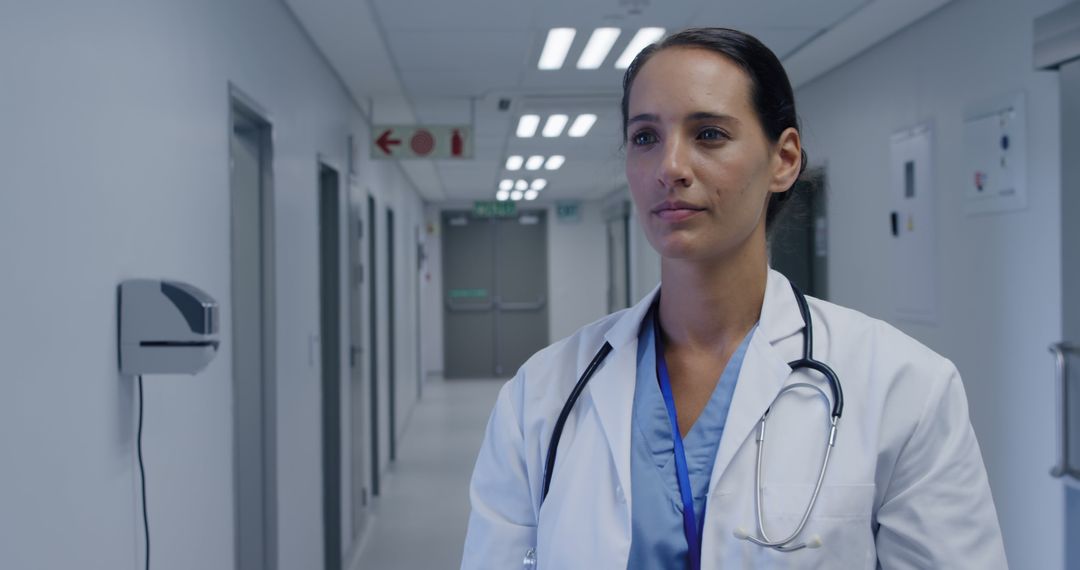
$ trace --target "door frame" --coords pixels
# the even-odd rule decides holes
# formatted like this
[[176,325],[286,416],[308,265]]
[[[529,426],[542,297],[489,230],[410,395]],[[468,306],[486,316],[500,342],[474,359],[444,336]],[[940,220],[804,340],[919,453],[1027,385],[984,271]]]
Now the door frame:
[[[273,170],[274,153],[271,116],[259,103],[229,81],[226,100],[228,105],[227,140],[230,162],[234,126],[241,120],[252,122],[259,128],[260,164],[260,255],[262,299],[261,306],[262,335],[260,341],[260,367],[263,382],[257,411],[261,428],[260,433],[249,433],[241,424],[243,402],[237,396],[236,376],[233,372],[233,399],[234,487],[236,567],[240,570],[275,570],[278,566],[277,449],[276,333],[275,228],[274,223],[275,201]],[[240,528],[245,525],[260,525],[259,544],[251,547],[259,555],[250,555],[240,544]],[[258,493],[262,503],[256,506],[244,503],[239,489],[241,485],[250,487],[254,482],[261,487]],[[260,458],[254,466],[240,459],[235,449],[254,449]],[[232,199],[231,166],[229,171],[230,207]]]

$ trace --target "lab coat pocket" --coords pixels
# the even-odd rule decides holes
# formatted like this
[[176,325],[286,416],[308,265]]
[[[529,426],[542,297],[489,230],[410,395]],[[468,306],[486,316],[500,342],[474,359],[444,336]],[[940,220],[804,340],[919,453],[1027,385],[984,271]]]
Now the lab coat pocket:
[[[752,497],[742,497],[742,520],[732,521],[731,531],[718,546],[718,568],[817,568],[874,569],[876,565],[872,519],[873,500],[875,487],[873,484],[823,485],[805,526],[791,545],[807,543],[810,547],[788,552],[760,546],[735,536],[742,532],[762,539]],[[771,541],[785,540],[795,531],[803,517],[814,489],[814,484],[774,484],[763,487],[762,511],[764,515],[763,526]]]

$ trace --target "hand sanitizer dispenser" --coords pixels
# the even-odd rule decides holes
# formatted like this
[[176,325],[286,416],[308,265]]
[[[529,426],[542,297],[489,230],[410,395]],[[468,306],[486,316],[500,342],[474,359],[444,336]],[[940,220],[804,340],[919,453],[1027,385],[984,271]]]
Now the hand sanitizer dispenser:
[[217,302],[205,292],[189,284],[178,281],[135,279],[122,282],[119,288],[119,357],[121,373],[129,375],[156,374],[194,374],[202,370],[215,357],[219,344],[219,308]]

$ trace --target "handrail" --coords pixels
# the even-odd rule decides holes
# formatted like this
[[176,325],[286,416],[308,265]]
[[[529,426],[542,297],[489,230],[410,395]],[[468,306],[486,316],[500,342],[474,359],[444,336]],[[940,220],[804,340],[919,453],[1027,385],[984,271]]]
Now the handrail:
[[1062,478],[1067,476],[1080,482],[1080,469],[1073,468],[1070,462],[1069,427],[1069,403],[1068,368],[1066,353],[1080,355],[1080,344],[1060,342],[1048,346],[1055,359],[1055,378],[1057,395],[1060,404],[1057,410],[1058,442],[1058,455],[1056,464],[1050,471],[1050,475],[1055,478]]

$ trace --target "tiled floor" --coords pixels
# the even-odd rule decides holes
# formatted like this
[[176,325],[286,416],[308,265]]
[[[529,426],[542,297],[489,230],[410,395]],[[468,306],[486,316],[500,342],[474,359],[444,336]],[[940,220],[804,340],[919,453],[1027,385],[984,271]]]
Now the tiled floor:
[[468,515],[468,483],[489,415],[503,380],[451,380],[433,379],[428,382],[399,444],[398,457],[384,481],[384,487],[373,508],[374,515],[357,562],[350,570],[438,570],[459,568]]

